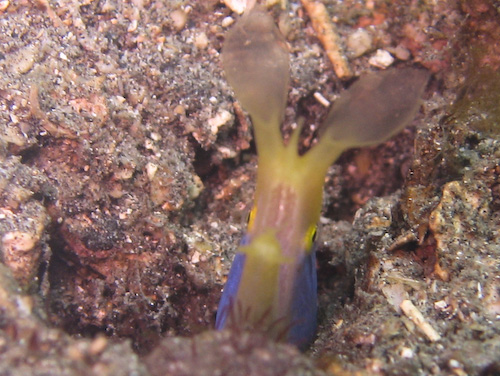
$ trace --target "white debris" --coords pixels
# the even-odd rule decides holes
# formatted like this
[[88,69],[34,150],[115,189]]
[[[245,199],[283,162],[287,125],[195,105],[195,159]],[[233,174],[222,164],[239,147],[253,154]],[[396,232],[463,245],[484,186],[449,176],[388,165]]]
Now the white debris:
[[330,103],[321,93],[317,92],[316,91],[313,95],[316,100],[322,105],[327,108],[330,107]]
[[403,312],[426,336],[432,343],[441,339],[441,337],[437,331],[427,322],[425,320],[423,316],[420,311],[416,308],[410,300],[404,300],[400,305],[400,307]]
[[219,128],[230,121],[233,117],[231,113],[229,111],[225,110],[221,110],[221,111],[217,113],[214,117],[208,120],[208,124],[213,134],[217,134]]

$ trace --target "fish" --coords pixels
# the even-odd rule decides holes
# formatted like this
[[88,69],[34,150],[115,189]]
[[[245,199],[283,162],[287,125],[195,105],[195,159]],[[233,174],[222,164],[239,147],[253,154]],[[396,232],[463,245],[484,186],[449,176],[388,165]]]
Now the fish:
[[322,205],[323,186],[328,168],[346,149],[380,144],[399,132],[414,118],[421,104],[421,99],[430,76],[427,70],[412,67],[394,68],[364,75],[343,92],[333,105],[320,128],[317,143],[304,153],[299,152],[301,127],[295,128],[286,144],[280,131],[287,102],[290,77],[289,54],[286,41],[271,17],[262,7],[257,6],[244,13],[226,35],[221,55],[225,75],[238,100],[251,117],[258,158],[257,176],[255,196],[246,231],[236,252],[217,310],[215,328],[260,332],[277,341],[290,343],[305,350],[314,339],[317,323],[318,304],[315,238]]

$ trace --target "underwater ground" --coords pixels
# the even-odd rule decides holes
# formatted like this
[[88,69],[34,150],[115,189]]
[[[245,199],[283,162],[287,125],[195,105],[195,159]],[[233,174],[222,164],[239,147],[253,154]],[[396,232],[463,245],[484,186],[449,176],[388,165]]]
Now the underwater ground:
[[[381,146],[347,151],[328,173],[318,239],[319,323],[317,338],[305,354],[286,344],[275,344],[256,333],[213,332],[216,308],[236,248],[242,236],[252,201],[257,160],[249,120],[236,102],[222,72],[219,53],[227,31],[244,1],[66,0],[0,0],[0,375],[500,375],[500,104],[500,7],[494,0],[442,1],[323,0],[328,18],[311,14],[309,1],[291,1],[269,7],[287,41],[291,52],[292,81],[283,133],[287,135],[295,118],[303,117],[308,127],[303,136],[305,147],[315,139],[317,126],[338,94],[364,72],[403,66],[426,67],[432,74],[418,115],[408,128]],[[336,50],[318,39],[317,24],[326,28],[337,43]],[[338,63],[343,60],[350,72],[340,75]]]

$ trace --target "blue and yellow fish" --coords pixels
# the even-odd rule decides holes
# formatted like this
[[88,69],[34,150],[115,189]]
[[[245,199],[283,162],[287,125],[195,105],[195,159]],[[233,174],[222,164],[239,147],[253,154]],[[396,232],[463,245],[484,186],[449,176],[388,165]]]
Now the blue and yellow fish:
[[323,184],[329,166],[348,148],[377,144],[384,141],[399,131],[413,118],[419,107],[419,101],[428,80],[428,72],[413,68],[394,69],[366,75],[353,84],[335,103],[320,129],[319,141],[302,155],[298,152],[300,127],[294,130],[287,144],[284,143],[280,129],[286,105],[289,80],[289,55],[286,42],[269,15],[262,8],[256,7],[244,14],[227,34],[222,53],[222,59],[227,79],[234,90],[236,97],[251,116],[259,159],[254,205],[249,217],[248,228],[234,259],[219,305],[216,320],[216,329],[231,328],[264,332],[272,338],[294,344],[302,348],[308,345],[314,337],[317,323],[317,282],[314,240],[321,209]]

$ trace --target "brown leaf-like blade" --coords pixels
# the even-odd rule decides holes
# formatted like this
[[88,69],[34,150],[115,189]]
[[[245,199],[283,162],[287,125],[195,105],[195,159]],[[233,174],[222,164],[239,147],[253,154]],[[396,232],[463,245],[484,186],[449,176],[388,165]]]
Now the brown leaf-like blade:
[[425,70],[413,68],[403,68],[371,73],[361,78],[342,94],[335,102],[323,125],[322,132],[324,137],[328,137],[336,143],[342,144],[344,148],[363,146],[379,143],[384,141],[399,131],[411,121],[418,110],[420,103],[420,99],[426,86],[430,74]]
[[281,122],[286,104],[289,79],[289,55],[284,38],[276,27],[272,18],[262,9],[257,7],[244,14],[227,34],[222,53],[222,59],[228,82],[233,88],[238,99],[254,119],[268,124]]

